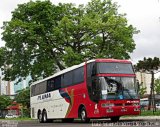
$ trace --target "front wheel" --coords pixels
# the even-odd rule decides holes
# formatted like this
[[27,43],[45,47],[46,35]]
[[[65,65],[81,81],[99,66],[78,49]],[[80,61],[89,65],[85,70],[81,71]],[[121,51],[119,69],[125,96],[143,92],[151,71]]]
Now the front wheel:
[[87,118],[87,113],[84,107],[80,110],[80,118],[82,122],[88,123],[90,120],[91,119]]
[[111,121],[114,122],[118,122],[120,118],[119,116],[115,117],[111,117]]

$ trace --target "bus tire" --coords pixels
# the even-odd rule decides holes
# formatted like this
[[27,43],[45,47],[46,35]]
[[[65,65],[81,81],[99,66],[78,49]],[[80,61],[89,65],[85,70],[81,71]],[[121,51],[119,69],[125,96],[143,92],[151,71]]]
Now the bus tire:
[[40,123],[43,123],[42,114],[40,110],[38,113],[38,119]]
[[117,116],[115,117],[111,117],[111,121],[114,122],[118,122],[120,118],[121,117]]
[[80,114],[79,114],[81,121],[81,122],[86,123],[87,123],[91,120],[88,118],[87,117],[87,113],[85,107],[82,107],[80,110]]
[[47,116],[47,112],[44,110],[42,114],[42,119],[43,123],[47,123],[48,121]]

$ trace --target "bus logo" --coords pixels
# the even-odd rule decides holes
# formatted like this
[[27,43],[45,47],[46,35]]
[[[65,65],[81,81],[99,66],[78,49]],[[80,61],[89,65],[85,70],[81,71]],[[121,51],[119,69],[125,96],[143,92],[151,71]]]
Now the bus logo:
[[51,93],[47,93],[45,94],[39,95],[37,99],[38,100],[42,100],[46,99],[51,98]]

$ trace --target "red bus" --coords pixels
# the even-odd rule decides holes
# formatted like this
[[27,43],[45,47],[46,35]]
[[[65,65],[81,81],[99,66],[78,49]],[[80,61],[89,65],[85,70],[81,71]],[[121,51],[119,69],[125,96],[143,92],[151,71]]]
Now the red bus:
[[140,115],[140,100],[138,94],[138,87],[136,83],[136,76],[133,69],[131,62],[127,60],[107,59],[94,59],[96,60],[91,60],[71,67],[61,71],[49,77],[39,81],[35,82],[31,85],[31,118],[35,119],[39,119],[40,122],[46,122],[50,120],[58,119],[62,119],[62,121],[67,122],[72,122],[75,118],[80,118],[82,122],[89,122],[92,118],[96,119],[105,118],[110,118],[114,122],[118,121],[121,116],[130,115]]

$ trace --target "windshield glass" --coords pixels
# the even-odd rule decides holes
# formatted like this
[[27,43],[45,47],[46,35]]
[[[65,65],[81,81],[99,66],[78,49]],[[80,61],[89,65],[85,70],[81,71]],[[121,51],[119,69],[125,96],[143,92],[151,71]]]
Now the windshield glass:
[[138,87],[136,86],[135,79],[134,77],[99,77],[99,83],[101,87],[101,99],[105,100],[106,99],[138,99],[138,94],[136,93],[138,93],[137,89]]
[[132,69],[132,64],[130,63],[97,63],[98,73],[112,73],[117,74],[115,73],[122,74],[134,74],[133,67]]

